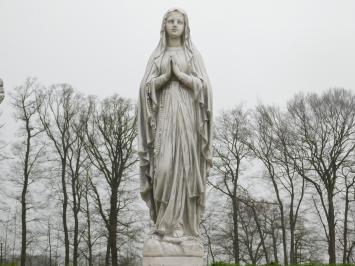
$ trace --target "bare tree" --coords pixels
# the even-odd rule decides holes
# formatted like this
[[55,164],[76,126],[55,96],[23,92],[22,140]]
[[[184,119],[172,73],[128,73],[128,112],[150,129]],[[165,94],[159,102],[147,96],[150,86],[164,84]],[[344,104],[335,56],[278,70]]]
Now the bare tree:
[[[296,264],[295,247],[295,240],[294,233],[300,208],[304,197],[305,189],[305,180],[300,177],[294,167],[294,137],[290,128],[288,116],[284,114],[274,107],[267,107],[263,105],[259,105],[256,109],[255,116],[255,141],[252,147],[255,155],[265,166],[269,179],[272,183],[280,211],[280,217],[282,232],[283,249],[284,257],[284,264],[287,265],[289,256],[291,264]],[[286,210],[289,205],[289,212],[288,217],[290,232],[290,253],[288,257],[287,241]]]
[[[260,264],[261,259],[262,259],[264,255],[268,259],[268,252],[265,246],[265,240],[267,236],[266,232],[265,227],[261,228],[258,212],[262,212],[261,208],[264,206],[261,204],[257,204],[249,200],[245,200],[245,202],[248,202],[248,205],[242,204],[240,210],[239,214],[241,227],[242,228],[241,239],[242,244],[246,247],[245,254],[242,258],[244,263],[250,263],[253,265]],[[267,260],[269,264],[269,260],[267,259]],[[264,249],[264,252],[261,250]]]
[[47,236],[48,244],[48,248],[49,266],[52,266],[53,259],[52,258],[52,228],[51,224],[50,217],[48,217],[47,226]]
[[355,98],[352,92],[341,89],[332,89],[321,95],[313,94],[296,96],[288,105],[288,110],[290,115],[290,119],[289,123],[292,124],[294,133],[293,136],[298,143],[294,148],[297,153],[295,156],[295,165],[300,175],[313,186],[320,198],[322,209],[326,217],[327,224],[325,231],[328,242],[329,263],[336,264],[336,221],[334,204],[337,182],[340,175],[341,168],[355,147],[355,143],[353,142],[355,126]]
[[256,120],[255,141],[251,147],[253,150],[255,155],[264,165],[267,170],[267,174],[270,179],[272,183],[278,204],[280,212],[280,218],[282,233],[283,252],[284,262],[285,265],[288,265],[287,245],[286,232],[285,209],[284,204],[280,190],[278,180],[277,170],[277,166],[274,162],[273,157],[275,150],[275,137],[273,125],[273,122],[268,113],[264,112],[263,106],[259,107],[256,114]]
[[[212,210],[208,209],[205,213],[204,218],[201,222],[200,225],[203,230],[201,235],[205,240],[205,246],[207,250],[207,256],[206,261],[207,259],[207,265],[209,265],[210,260],[210,256],[213,264],[216,260],[215,258],[216,256],[213,247],[213,232],[216,226],[214,222],[214,216],[218,215],[217,213]],[[216,203],[214,205],[216,208]]]
[[[252,233],[256,237],[252,237],[251,242],[247,241],[251,239],[246,237],[246,241],[248,254],[252,263],[255,263],[264,257],[267,264],[271,263],[270,262],[270,250],[273,249],[274,253],[275,262],[279,263],[278,262],[277,250],[277,241],[278,237],[276,232],[279,228],[275,228],[275,220],[280,220],[280,214],[275,210],[279,203],[271,202],[264,200],[257,200],[252,196],[250,194],[247,189],[241,188],[239,199],[242,204],[242,209],[245,213],[249,220],[249,223],[254,226],[254,231],[250,231],[249,228],[244,227],[243,231],[245,235]],[[258,246],[256,250],[253,250],[254,246]],[[261,247],[263,253],[259,252]],[[271,235],[271,241],[269,238]],[[252,254],[255,252],[254,256]],[[253,221],[250,219],[253,218]]]
[[62,204],[62,219],[64,234],[65,260],[65,266],[69,266],[69,262],[70,258],[69,254],[70,250],[70,242],[69,237],[67,211],[68,205],[67,176],[68,158],[70,151],[70,149],[78,139],[72,136],[72,125],[81,103],[78,96],[70,85],[66,84],[60,84],[58,85],[54,85],[47,90],[40,91],[37,96],[38,110],[39,118],[43,128],[52,144],[60,162],[60,172],[62,195],[63,195]]
[[250,126],[248,120],[248,113],[244,111],[242,106],[238,106],[230,111],[222,113],[216,120],[215,131],[214,150],[215,154],[214,159],[214,169],[217,175],[216,181],[210,181],[209,184],[214,188],[223,193],[232,202],[233,216],[233,228],[232,232],[233,238],[233,251],[234,261],[236,264],[240,264],[240,258],[239,235],[238,229],[239,217],[239,203],[237,193],[239,185],[238,181],[240,176],[243,171],[243,164],[251,154],[249,147],[251,132]]
[[[124,196],[126,192],[125,183],[130,172],[137,161],[134,148],[134,142],[137,134],[136,129],[136,111],[131,102],[116,95],[102,100],[101,105],[97,106],[93,98],[90,107],[90,118],[87,122],[86,127],[86,142],[85,147],[89,155],[90,161],[97,170],[99,175],[103,177],[107,187],[109,196],[109,200],[108,213],[104,208],[102,197],[100,193],[100,186],[91,179],[92,188],[97,206],[108,232],[108,249],[111,254],[112,266],[118,266],[117,233],[118,225],[129,226],[120,215],[125,208],[130,204],[131,200]],[[106,258],[106,264],[108,263]]]
[[320,234],[319,233],[319,224],[311,224],[305,217],[301,216],[300,217],[296,227],[295,234],[295,245],[296,243],[295,252],[298,264],[310,262],[317,262],[321,263],[324,258],[324,248],[322,247],[324,243]]
[[[79,239],[80,235],[79,226],[79,214],[82,209],[81,206],[82,200],[84,196],[85,190],[85,179],[87,171],[88,166],[86,163],[87,159],[87,155],[84,148],[84,137],[85,133],[84,131],[87,118],[87,112],[84,108],[80,108],[80,104],[77,107],[77,112],[70,126],[70,133],[71,145],[69,146],[68,157],[68,177],[70,177],[71,194],[72,200],[70,205],[72,209],[74,220],[73,249],[73,266],[78,266],[79,250]],[[85,102],[85,101],[81,96],[77,95],[76,103]]]
[[278,264],[279,264],[278,247],[280,243],[279,238],[280,219],[280,215],[279,210],[277,205],[273,205],[275,206],[270,206],[269,210],[265,213],[264,214],[265,221],[268,225],[267,226],[268,228],[267,233],[271,235],[272,241],[272,246],[274,262]]
[[93,244],[94,242],[92,238],[91,217],[90,212],[91,214],[90,205],[90,195],[89,197],[90,189],[90,184],[89,177],[90,173],[88,169],[87,169],[84,187],[84,194],[85,206],[81,208],[83,208],[83,213],[85,214],[86,218],[86,234],[84,237],[86,244],[87,248],[86,252],[84,252],[86,258],[89,266],[93,266],[93,250],[92,252]]
[[36,109],[35,90],[38,89],[38,85],[35,79],[27,79],[24,85],[15,88],[14,92],[12,95],[12,104],[15,109],[15,117],[21,124],[20,130],[21,137],[20,142],[14,146],[14,153],[16,157],[16,164],[15,171],[19,176],[15,178],[17,182],[19,182],[22,188],[20,200],[21,204],[21,227],[22,231],[21,252],[21,265],[26,266],[26,249],[28,244],[27,233],[27,212],[30,207],[27,197],[30,185],[39,177],[39,171],[38,167],[39,161],[43,155],[44,146],[34,142],[40,133],[41,134],[42,130],[36,127],[34,121],[36,117]]
[[344,264],[350,263],[350,254],[352,247],[353,243],[350,243],[350,247],[348,242],[351,238],[350,239],[349,221],[350,203],[355,201],[355,197],[352,199],[351,194],[355,195],[355,171],[353,170],[354,162],[354,158],[350,158],[347,162],[345,162],[341,169],[341,175],[344,181],[344,201],[345,207],[344,205],[343,231],[342,243],[343,247],[343,255],[342,260]]
[[[209,210],[212,221],[211,227],[209,227],[209,234],[211,243],[211,247],[210,253],[213,253],[215,261],[221,260],[228,262],[234,262],[235,259],[233,245],[233,234],[230,232],[233,232],[233,216],[231,204],[230,200],[226,200],[219,197],[219,203],[215,204],[213,210]],[[241,247],[239,248],[240,254],[242,253]],[[240,229],[240,222],[239,227]]]
[[2,251],[1,256],[2,262],[6,262],[7,261],[8,251],[10,245],[10,241],[9,237],[11,224],[12,224],[11,213],[11,208],[7,207],[8,208],[1,208],[0,211],[4,214],[0,216],[1,233],[2,232],[0,235],[0,242],[2,245]]

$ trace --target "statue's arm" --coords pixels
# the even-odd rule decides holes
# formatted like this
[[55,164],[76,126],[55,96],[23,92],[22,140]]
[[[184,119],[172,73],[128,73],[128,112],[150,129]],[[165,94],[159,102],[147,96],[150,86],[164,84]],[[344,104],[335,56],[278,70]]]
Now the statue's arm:
[[170,77],[166,72],[165,74],[163,74],[157,77],[152,79],[152,82],[154,82],[154,86],[158,91],[161,88],[169,81]]
[[193,74],[188,74],[180,70],[174,59],[173,58],[172,65],[172,71],[178,80],[179,81],[186,87],[190,89],[195,90],[195,88],[197,88],[201,87],[202,83],[202,82],[199,78],[192,75]]
[[154,83],[154,87],[155,85],[156,90],[158,90],[164,86],[170,79],[172,74],[172,60],[171,58],[169,63],[170,67],[168,67],[166,73],[164,73],[157,77],[152,80]]
[[196,83],[198,86],[202,84],[201,80],[198,78],[180,71],[176,74],[177,79],[185,86],[188,88],[193,89],[196,87]]

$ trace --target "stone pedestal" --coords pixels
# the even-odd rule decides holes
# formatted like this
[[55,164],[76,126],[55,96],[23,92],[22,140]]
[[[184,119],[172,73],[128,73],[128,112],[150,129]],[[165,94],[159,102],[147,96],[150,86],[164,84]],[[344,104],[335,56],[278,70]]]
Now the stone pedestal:
[[162,239],[156,239],[152,238],[147,240],[144,244],[143,259],[143,266],[203,266],[203,248],[202,244],[198,241],[194,240],[186,240],[179,243],[174,243],[165,241]]

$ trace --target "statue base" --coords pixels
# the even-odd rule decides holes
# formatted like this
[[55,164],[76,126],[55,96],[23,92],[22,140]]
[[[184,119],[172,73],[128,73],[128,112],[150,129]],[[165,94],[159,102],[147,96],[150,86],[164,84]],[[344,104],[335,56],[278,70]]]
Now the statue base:
[[203,246],[199,241],[190,239],[188,240],[181,239],[181,241],[178,239],[170,239],[172,240],[161,238],[153,238],[148,239],[144,244],[143,259],[143,266],[203,266]]

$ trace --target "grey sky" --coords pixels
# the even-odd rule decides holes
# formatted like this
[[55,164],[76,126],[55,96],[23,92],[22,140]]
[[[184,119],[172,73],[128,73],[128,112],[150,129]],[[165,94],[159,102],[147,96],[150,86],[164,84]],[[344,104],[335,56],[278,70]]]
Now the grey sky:
[[[326,0],[268,1],[264,0],[254,1],[176,1],[162,0],[92,1],[0,0],[0,76],[4,81],[7,93],[15,86],[23,83],[26,77],[35,76],[46,85],[65,82],[69,83],[82,92],[89,94],[111,95],[116,92],[125,97],[136,99],[139,85],[149,56],[157,44],[162,16],[168,8],[178,6],[187,11],[190,21],[192,39],[203,56],[213,87],[215,111],[244,101],[250,107],[258,102],[283,104],[297,91],[321,91],[334,86],[355,90],[355,1],[351,0],[332,1]],[[12,127],[6,110],[1,120],[7,122],[7,127]],[[0,109],[7,109],[8,96]]]

